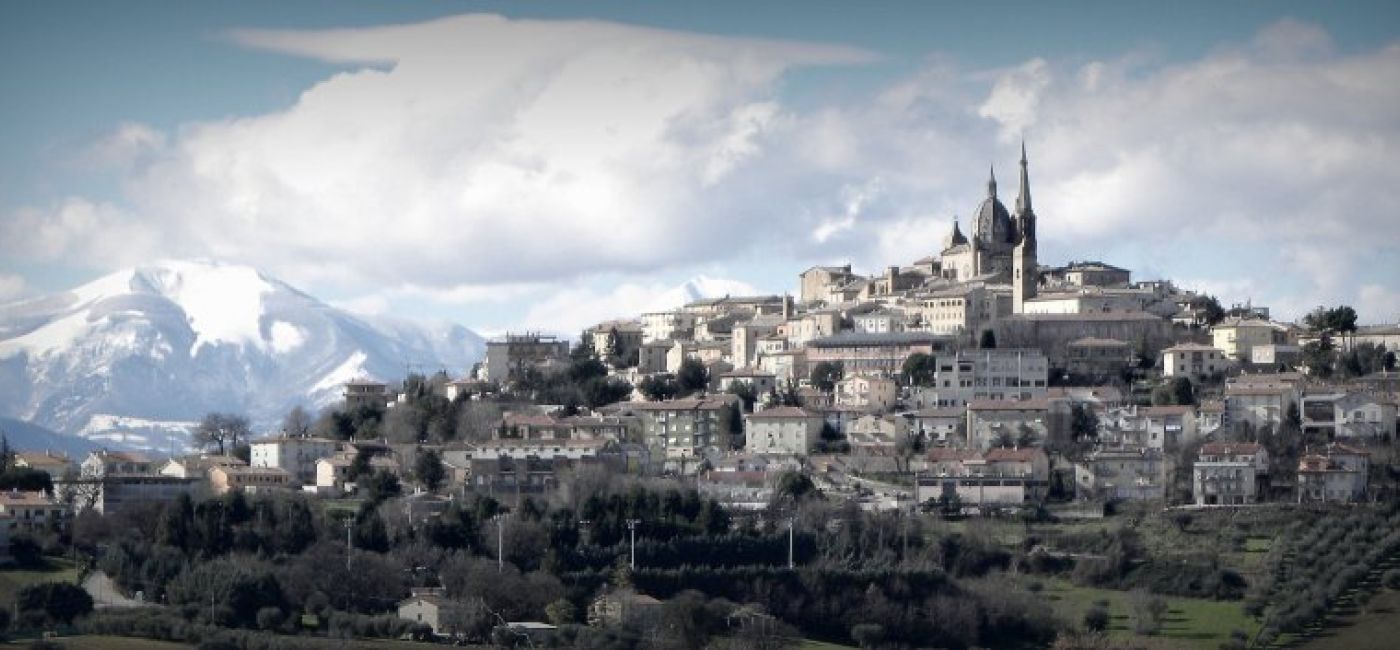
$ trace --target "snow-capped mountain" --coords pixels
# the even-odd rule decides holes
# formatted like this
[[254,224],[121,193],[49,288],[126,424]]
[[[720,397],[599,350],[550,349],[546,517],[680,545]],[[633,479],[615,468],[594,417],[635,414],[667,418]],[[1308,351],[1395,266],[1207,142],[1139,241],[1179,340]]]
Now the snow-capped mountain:
[[254,268],[204,261],[165,261],[114,273],[70,291],[0,306],[0,413],[62,432],[117,445],[163,449],[181,445],[184,430],[210,410],[245,413],[259,429],[272,428],[293,405],[320,407],[336,400],[344,381],[362,376],[397,381],[409,370],[433,372],[441,367],[462,375],[484,352],[483,338],[459,325],[422,325],[377,317],[362,317],[330,306]]

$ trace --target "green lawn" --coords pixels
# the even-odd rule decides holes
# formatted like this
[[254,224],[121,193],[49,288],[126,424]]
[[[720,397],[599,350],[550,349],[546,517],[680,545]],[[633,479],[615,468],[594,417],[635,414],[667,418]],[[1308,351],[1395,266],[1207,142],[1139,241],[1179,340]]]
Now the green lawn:
[[1042,581],[1045,587],[1039,597],[1048,601],[1062,619],[1076,626],[1082,625],[1084,614],[1097,600],[1108,600],[1111,619],[1109,633],[1112,638],[1138,643],[1148,639],[1163,641],[1172,647],[1214,649],[1230,638],[1231,630],[1240,629],[1252,635],[1258,630],[1259,623],[1243,614],[1241,603],[1237,601],[1217,601],[1189,598],[1165,597],[1169,608],[1163,627],[1152,637],[1141,637],[1134,634],[1133,593],[1121,591],[1081,587],[1064,580]]
[[803,639],[798,648],[800,650],[852,650],[853,646],[846,646],[808,639]]
[[46,558],[50,566],[45,570],[36,570],[9,568],[0,569],[0,605],[12,611],[16,594],[21,588],[34,584],[46,582],[64,582],[77,583],[80,571],[77,565],[65,559]]
[[1331,620],[1320,634],[1299,646],[1310,650],[1388,649],[1396,647],[1400,634],[1400,591],[1381,588],[1359,612]]
[[[52,639],[66,650],[184,650],[195,646],[149,639],[113,636],[84,635],[80,636],[62,637]],[[27,648],[32,641],[23,640],[0,645],[0,648]]]

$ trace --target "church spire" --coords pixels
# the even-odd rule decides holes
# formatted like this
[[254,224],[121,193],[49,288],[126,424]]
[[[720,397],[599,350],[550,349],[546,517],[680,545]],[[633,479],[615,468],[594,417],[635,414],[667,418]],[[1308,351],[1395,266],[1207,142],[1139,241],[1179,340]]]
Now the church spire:
[[994,166],[989,166],[989,178],[987,186],[988,190],[988,198],[995,198],[997,194],[997,186],[994,171]]
[[968,243],[967,239],[960,230],[958,219],[955,215],[953,228],[949,243],[949,247]]
[[1024,217],[1032,212],[1031,201],[1031,196],[1028,177],[1028,164],[1024,140],[1022,140],[1021,147],[1020,170],[1020,186],[1016,201],[1016,213],[1018,217]]

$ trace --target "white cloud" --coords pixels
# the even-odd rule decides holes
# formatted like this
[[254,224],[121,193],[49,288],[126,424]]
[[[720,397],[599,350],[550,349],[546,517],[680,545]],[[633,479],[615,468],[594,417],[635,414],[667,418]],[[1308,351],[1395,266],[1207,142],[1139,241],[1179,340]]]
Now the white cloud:
[[621,314],[660,287],[629,282],[610,292],[588,290],[583,283],[608,272],[624,277],[741,259],[789,260],[794,274],[806,263],[849,260],[870,271],[938,251],[954,214],[966,217],[982,197],[987,164],[997,162],[1004,201],[1015,195],[1015,140],[1027,133],[1044,263],[1106,251],[1133,255],[1110,262],[1257,292],[1254,296],[1220,295],[1224,302],[1254,297],[1288,313],[1320,301],[1375,299],[1377,314],[1358,304],[1363,318],[1379,318],[1400,283],[1392,258],[1400,233],[1400,83],[1400,46],[1341,53],[1318,27],[1288,20],[1193,60],[1166,62],[1139,52],[1083,63],[1040,57],[1000,70],[969,69],[940,56],[869,94],[800,108],[781,101],[782,75],[798,66],[857,63],[869,54],[837,46],[706,36],[596,22],[551,22],[463,16],[414,25],[315,32],[247,31],[233,37],[248,46],[347,64],[349,68],[307,89],[293,106],[269,114],[198,124],[162,136],[129,124],[113,138],[111,158],[132,166],[121,205],[75,198],[21,211],[0,225],[5,252],[25,258],[82,260],[100,266],[149,255],[208,255],[256,264],[297,282],[369,289],[360,307],[385,310],[406,299],[453,305],[545,295],[526,321],[577,324]]
[[26,291],[27,284],[25,280],[22,276],[15,274],[8,274],[0,273],[0,302],[8,301],[22,297]]
[[535,301],[523,320],[523,327],[566,333],[576,333],[587,327],[603,321],[618,318],[631,318],[646,312],[674,308],[697,299],[726,296],[756,295],[762,293],[750,284],[736,280],[699,276],[679,285],[667,285],[663,283],[630,281],[620,283],[608,290],[600,291],[580,285],[567,285],[551,295]]

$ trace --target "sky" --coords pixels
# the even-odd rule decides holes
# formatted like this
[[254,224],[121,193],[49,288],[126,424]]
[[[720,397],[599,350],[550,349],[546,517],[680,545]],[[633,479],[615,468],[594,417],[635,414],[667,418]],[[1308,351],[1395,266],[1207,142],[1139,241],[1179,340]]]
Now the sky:
[[850,263],[868,274],[940,251],[956,216],[965,219],[985,195],[989,167],[995,166],[1004,200],[1013,197],[1021,142],[1027,145],[1043,265],[1093,259],[1131,268],[1136,279],[1161,279],[1294,318],[1319,305],[1352,304],[1365,322],[1400,322],[1400,2],[706,2],[142,2],[8,2],[0,8],[0,303],[60,291],[118,269],[164,258],[204,258],[256,266],[319,298],[362,313],[454,321],[488,333],[529,328],[566,331],[656,306],[687,282],[734,292],[794,292],[799,271],[816,264]]

